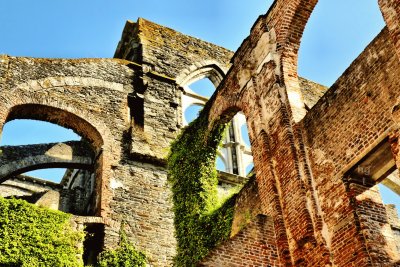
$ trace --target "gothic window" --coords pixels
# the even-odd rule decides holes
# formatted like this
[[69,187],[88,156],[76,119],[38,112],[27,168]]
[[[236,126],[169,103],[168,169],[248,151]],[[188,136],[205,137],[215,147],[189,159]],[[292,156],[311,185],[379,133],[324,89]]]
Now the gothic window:
[[[250,146],[249,136],[247,131],[246,118],[242,112],[238,112],[232,119],[225,135],[225,137],[220,148],[216,163],[217,170],[242,176],[246,176],[252,168],[249,168],[253,161]],[[197,117],[202,108],[215,91],[215,84],[209,78],[202,78],[183,87],[182,102],[182,124],[186,126]]]

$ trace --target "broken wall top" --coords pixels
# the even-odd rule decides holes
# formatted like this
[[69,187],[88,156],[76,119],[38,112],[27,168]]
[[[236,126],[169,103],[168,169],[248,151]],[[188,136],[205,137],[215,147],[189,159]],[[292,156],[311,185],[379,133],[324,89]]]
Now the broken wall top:
[[230,65],[230,60],[233,55],[233,52],[224,48],[196,38],[188,36],[169,28],[157,24],[139,17],[136,23],[127,20],[121,40],[115,53],[115,57],[122,58],[150,66],[151,70],[175,79],[182,71],[189,68],[195,64],[204,65],[204,61],[213,62],[223,69],[228,69]]

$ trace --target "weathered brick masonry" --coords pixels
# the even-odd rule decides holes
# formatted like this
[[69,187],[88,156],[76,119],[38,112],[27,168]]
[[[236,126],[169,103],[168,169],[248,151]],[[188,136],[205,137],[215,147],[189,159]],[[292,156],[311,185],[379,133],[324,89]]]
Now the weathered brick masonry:
[[[276,0],[266,15],[260,16],[236,53],[142,19],[127,23],[115,54],[116,59],[83,59],[77,60],[24,58],[0,56],[0,126],[13,119],[37,119],[51,122],[76,130],[88,143],[87,153],[79,153],[79,148],[68,152],[72,159],[61,161],[47,153],[54,144],[31,146],[30,151],[41,149],[35,156],[42,161],[29,161],[25,167],[34,169],[36,165],[80,164],[93,171],[95,178],[95,195],[92,200],[90,216],[102,217],[94,220],[105,224],[104,248],[116,246],[121,222],[126,221],[129,239],[140,249],[145,251],[150,266],[171,266],[176,252],[173,207],[170,188],[167,182],[166,156],[170,146],[182,127],[182,90],[192,82],[207,76],[218,88],[206,105],[210,111],[208,121],[210,130],[216,125],[230,121],[237,112],[242,111],[247,120],[256,174],[242,189],[236,199],[231,238],[216,248],[199,264],[205,266],[392,266],[399,265],[399,223],[392,206],[384,207],[376,185],[400,166],[399,142],[400,108],[400,6],[396,0],[379,0],[387,25],[329,89],[297,76],[297,55],[303,30],[317,0]],[[1,155],[2,167],[19,161]],[[19,174],[18,168],[14,168],[8,175]],[[58,157],[64,157],[66,152],[59,151]],[[19,159],[29,158],[29,153]]]

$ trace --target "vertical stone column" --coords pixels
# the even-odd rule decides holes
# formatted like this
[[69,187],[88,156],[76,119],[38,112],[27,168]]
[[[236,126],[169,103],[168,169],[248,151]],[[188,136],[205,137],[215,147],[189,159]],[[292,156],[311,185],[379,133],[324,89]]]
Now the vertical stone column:
[[396,52],[399,58],[400,58],[400,1],[396,0],[379,0],[379,5],[387,26],[389,30],[392,41],[396,48]]

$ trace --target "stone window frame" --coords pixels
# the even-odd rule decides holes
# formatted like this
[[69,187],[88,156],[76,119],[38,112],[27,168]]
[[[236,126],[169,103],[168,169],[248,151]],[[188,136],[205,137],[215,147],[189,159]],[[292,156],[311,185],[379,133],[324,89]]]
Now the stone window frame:
[[[198,94],[192,90],[189,86],[195,82],[205,78],[209,79],[213,84],[216,89],[224,78],[228,70],[221,67],[221,64],[215,62],[205,61],[205,62],[195,64],[178,76],[176,80],[181,92],[180,97],[181,105],[180,122],[183,127],[188,124],[184,116],[186,109],[193,105],[204,106],[208,99],[208,98]],[[242,126],[247,123],[243,112],[238,112],[231,120],[231,126],[223,141],[222,148],[218,151],[218,155],[225,164],[225,172],[235,174],[242,176],[247,176],[246,168],[253,163],[253,159],[251,150],[251,146],[249,146],[244,142],[241,131]]]

